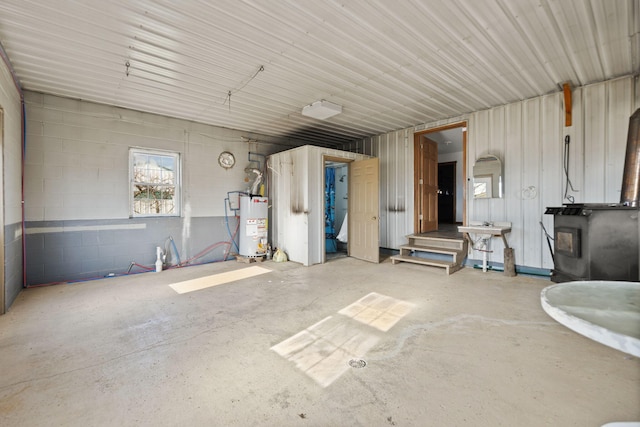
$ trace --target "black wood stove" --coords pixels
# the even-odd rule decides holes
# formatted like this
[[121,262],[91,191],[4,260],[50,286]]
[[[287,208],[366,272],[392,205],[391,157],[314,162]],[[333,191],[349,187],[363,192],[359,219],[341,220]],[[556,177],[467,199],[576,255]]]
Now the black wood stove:
[[619,204],[566,204],[561,207],[548,207],[544,213],[554,215],[554,267],[551,278],[554,282],[585,280],[639,281],[639,261],[640,221],[639,217],[640,195],[640,108],[630,118],[625,161],[622,183],[621,199]]
[[639,281],[640,256],[638,243],[640,239],[638,208],[616,204],[611,205],[601,204],[568,204],[561,207],[548,207],[544,213],[554,215],[554,268],[551,275],[552,282],[561,282],[581,280]]

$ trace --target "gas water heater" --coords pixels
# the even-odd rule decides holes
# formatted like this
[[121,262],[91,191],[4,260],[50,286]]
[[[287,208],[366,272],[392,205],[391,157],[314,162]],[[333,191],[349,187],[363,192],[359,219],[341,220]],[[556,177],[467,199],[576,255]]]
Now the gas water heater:
[[258,257],[265,256],[267,252],[268,208],[268,198],[259,196],[246,196],[244,195],[240,197],[240,214],[239,237],[239,255],[245,257]]

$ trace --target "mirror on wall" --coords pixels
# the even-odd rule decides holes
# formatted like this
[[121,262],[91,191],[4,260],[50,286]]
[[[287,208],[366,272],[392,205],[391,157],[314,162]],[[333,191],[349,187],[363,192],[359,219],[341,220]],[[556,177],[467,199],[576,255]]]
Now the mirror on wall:
[[473,169],[473,198],[499,198],[503,197],[502,163],[499,158],[493,155],[485,155],[477,159]]

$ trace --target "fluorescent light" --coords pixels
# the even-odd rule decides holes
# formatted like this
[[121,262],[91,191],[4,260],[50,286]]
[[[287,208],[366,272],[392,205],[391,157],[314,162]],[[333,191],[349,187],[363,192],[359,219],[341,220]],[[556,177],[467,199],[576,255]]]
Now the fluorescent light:
[[342,112],[342,106],[324,100],[320,100],[306,106],[302,110],[302,115],[322,120],[329,118]]

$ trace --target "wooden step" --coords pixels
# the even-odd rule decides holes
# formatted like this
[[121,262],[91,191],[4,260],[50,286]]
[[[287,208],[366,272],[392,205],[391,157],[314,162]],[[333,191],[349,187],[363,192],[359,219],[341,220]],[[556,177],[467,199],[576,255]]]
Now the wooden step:
[[462,236],[457,238],[449,237],[435,236],[431,236],[423,234],[415,235],[417,234],[406,235],[407,239],[424,240],[445,241],[449,241],[460,242],[464,241],[464,237]]
[[396,255],[391,257],[392,264],[396,264],[398,262],[406,262],[423,265],[445,268],[448,275],[462,268],[461,265],[453,262],[438,260],[406,255]]
[[459,250],[439,247],[423,246],[404,245],[400,247],[400,254],[409,256],[409,251],[432,253],[447,255],[453,256],[453,262],[455,263],[460,255],[462,259],[466,254],[463,250]]
[[436,237],[431,237],[415,235],[410,235],[406,237],[409,241],[408,245],[413,246],[422,246],[433,247],[446,248],[456,250],[463,250],[465,246],[466,242],[464,239],[459,239]]
[[[462,264],[467,254],[468,242],[463,238],[431,237],[423,235],[408,235],[409,244],[400,246],[400,254],[391,257],[392,263],[406,262],[423,265],[445,268],[448,275],[462,268]],[[411,252],[418,252],[452,256],[452,260],[445,261],[411,255]]]

